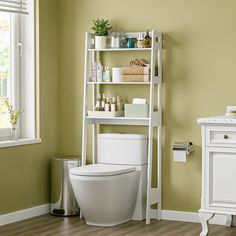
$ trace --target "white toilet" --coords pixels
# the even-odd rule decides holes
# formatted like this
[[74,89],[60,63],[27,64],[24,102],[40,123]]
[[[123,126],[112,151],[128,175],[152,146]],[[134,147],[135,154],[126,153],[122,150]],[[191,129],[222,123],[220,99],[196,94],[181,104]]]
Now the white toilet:
[[70,169],[70,177],[75,196],[81,210],[85,218],[87,224],[97,226],[113,226],[132,220],[141,220],[145,219],[146,202],[147,162],[147,135],[127,134],[98,134],[97,164],[87,165]]

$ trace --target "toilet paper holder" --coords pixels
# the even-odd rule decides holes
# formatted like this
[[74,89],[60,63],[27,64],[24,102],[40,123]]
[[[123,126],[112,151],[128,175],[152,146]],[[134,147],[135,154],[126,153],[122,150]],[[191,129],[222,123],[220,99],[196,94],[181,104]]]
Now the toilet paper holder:
[[173,146],[173,150],[187,151],[185,152],[187,153],[185,154],[190,155],[190,153],[194,151],[194,146],[192,142],[175,142]]
[[193,143],[191,142],[175,142],[173,146],[173,153],[174,161],[179,162],[186,162],[187,156],[189,156],[191,152],[193,152],[195,148],[194,147]]

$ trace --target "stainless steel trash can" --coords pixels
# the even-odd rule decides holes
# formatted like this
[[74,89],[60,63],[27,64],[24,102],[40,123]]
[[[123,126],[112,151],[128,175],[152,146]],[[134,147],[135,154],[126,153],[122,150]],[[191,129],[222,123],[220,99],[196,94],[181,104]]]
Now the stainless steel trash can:
[[67,157],[69,158],[64,157],[66,158],[51,158],[50,169],[51,194],[51,214],[61,216],[66,216],[79,215],[79,209],[72,187],[69,176],[70,174],[69,172],[71,168],[76,167],[81,165],[81,158],[75,158]]

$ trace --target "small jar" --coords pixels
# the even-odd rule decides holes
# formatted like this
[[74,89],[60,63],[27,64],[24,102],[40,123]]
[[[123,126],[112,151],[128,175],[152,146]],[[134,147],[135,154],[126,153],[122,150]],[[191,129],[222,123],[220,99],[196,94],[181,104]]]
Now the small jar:
[[120,46],[120,40],[119,33],[115,32],[114,31],[111,35],[111,39],[110,46],[112,48],[119,48]]
[[105,105],[105,112],[109,112],[110,110],[110,105],[111,104],[107,103]]
[[123,32],[121,32],[120,35],[120,48],[126,48],[127,46],[127,35]]
[[140,33],[137,39],[137,47],[140,48],[144,48],[144,38],[142,33]]
[[123,107],[123,99],[119,96],[117,96],[117,111],[123,111],[124,110]]

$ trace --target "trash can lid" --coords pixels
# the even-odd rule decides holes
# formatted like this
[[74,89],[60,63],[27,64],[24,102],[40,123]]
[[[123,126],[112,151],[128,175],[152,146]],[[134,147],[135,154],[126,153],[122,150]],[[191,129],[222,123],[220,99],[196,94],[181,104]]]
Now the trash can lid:
[[75,157],[69,156],[68,157],[64,156],[65,157],[52,157],[52,160],[56,160],[61,161],[59,160],[64,161],[68,161],[81,160],[81,157],[77,156],[79,157]]

